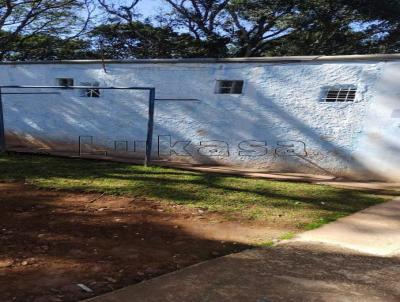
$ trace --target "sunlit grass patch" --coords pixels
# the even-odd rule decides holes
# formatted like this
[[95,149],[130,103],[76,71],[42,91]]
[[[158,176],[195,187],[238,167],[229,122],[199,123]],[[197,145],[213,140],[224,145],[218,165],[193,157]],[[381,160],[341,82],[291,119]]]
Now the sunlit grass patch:
[[229,176],[225,175],[200,173],[160,167],[146,167],[135,165],[110,162],[27,155],[1,155],[0,160],[0,179],[7,180],[23,181],[41,188],[56,190],[64,190],[86,192],[92,192],[139,197],[197,208],[222,214],[228,219],[243,219],[273,224],[295,230],[313,229],[321,225],[391,198],[391,195],[380,195],[370,192],[297,182],[287,182]]

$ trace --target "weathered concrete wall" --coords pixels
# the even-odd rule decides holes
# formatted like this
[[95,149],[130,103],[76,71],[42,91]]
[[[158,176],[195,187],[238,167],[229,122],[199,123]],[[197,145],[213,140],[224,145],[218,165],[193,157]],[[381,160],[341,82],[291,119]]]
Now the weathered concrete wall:
[[[394,84],[390,87],[392,95],[387,96],[383,75],[399,69],[400,63],[368,62],[306,62],[285,64],[281,63],[161,64],[107,64],[107,74],[100,65],[88,64],[62,65],[0,65],[0,85],[56,85],[56,78],[74,78],[76,86],[84,82],[99,82],[101,86],[154,86],[159,98],[196,98],[201,102],[186,102],[158,101],[156,107],[154,149],[154,157],[158,157],[191,162],[236,165],[267,169],[273,171],[295,171],[360,176],[372,178],[385,177],[400,179],[399,158],[397,140],[399,119],[382,114],[375,114],[388,97],[392,100],[386,113],[391,114],[399,107],[400,89]],[[147,122],[147,93],[134,91],[103,91],[100,98],[82,98],[79,91],[60,90],[61,95],[25,96],[7,95],[3,97],[6,128],[9,136],[8,147],[30,143],[42,146],[47,144],[51,149],[68,150],[77,152],[79,136],[93,136],[97,150],[114,150],[115,141],[128,141],[128,153],[123,143],[117,143],[117,153],[123,156],[143,156]],[[349,103],[325,103],[320,101],[325,88],[337,85],[357,85],[356,101]],[[244,90],[242,95],[219,95],[214,93],[217,80],[244,80]],[[381,140],[367,139],[383,133],[390,136],[391,145],[384,145]],[[369,160],[371,156],[380,159],[376,162]],[[376,127],[372,130],[371,119]],[[377,148],[374,152],[365,151]]]

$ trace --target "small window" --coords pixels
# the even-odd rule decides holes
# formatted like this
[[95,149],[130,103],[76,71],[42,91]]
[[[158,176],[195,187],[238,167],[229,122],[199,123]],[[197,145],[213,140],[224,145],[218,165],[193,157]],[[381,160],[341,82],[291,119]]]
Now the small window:
[[217,80],[216,93],[219,94],[241,94],[243,90],[243,88],[244,82],[241,80],[236,81],[230,80],[219,80],[218,82]]
[[74,86],[74,79],[72,78],[57,78],[57,82],[58,86],[62,86],[66,88],[73,86]]
[[100,91],[100,89],[93,87],[99,86],[99,83],[97,82],[92,83],[88,82],[84,82],[86,83],[81,83],[81,86],[85,86],[92,87],[94,88],[85,88],[81,90],[81,95],[82,97],[99,98],[101,94]]
[[325,102],[351,102],[355,101],[355,98],[357,89],[353,86],[349,87],[335,88],[329,88],[327,91],[326,95],[323,100]]

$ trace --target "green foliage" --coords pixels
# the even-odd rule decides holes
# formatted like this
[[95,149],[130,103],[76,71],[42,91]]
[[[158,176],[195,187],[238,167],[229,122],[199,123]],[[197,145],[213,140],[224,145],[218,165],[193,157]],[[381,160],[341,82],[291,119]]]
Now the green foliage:
[[3,59],[11,61],[38,60],[52,60],[75,59],[86,59],[95,58],[96,54],[91,50],[89,41],[78,39],[61,39],[55,36],[40,34],[27,37],[18,37],[8,44],[7,48],[3,50]]
[[183,3],[177,0],[164,0],[173,5],[174,17],[183,26],[197,37],[208,39],[212,37],[223,37],[227,39],[231,56],[295,55],[325,55],[384,52],[395,52],[399,50],[399,22],[400,0],[394,0],[375,1],[361,0],[348,1],[342,0],[237,0],[212,2],[205,0],[188,0]]
[[375,21],[366,29],[366,33],[370,36],[370,52],[379,52],[383,53],[398,52],[400,51],[400,0],[383,0],[379,1],[355,0],[351,0],[347,2],[349,6],[357,9],[364,19]]
[[[400,0],[384,0],[380,1],[366,0],[270,0],[163,0],[165,10],[152,19],[143,19],[136,10],[138,1],[61,0],[9,1],[2,0],[0,4],[0,59],[17,60],[106,58],[113,59],[146,58],[235,57],[298,55],[319,55],[387,53],[400,51]],[[89,21],[95,3],[99,4],[95,16]]]
[[[54,38],[51,42],[62,42],[62,38],[78,36],[87,27],[90,14],[90,7],[91,0],[27,0],[23,1],[17,0],[5,0],[0,2],[0,33],[0,59],[3,59],[6,53],[18,52],[27,44],[21,44],[22,40],[30,38],[34,36],[39,37],[49,36],[59,38]],[[28,40],[32,42],[31,47],[35,47],[37,42],[37,38]]]
[[[400,11],[400,1],[384,1],[378,5],[376,1],[353,1],[309,0],[307,1],[283,1],[293,5],[290,13],[284,18],[277,22],[275,30],[286,29],[283,33],[274,39],[267,39],[261,55],[328,55],[381,53],[398,51],[398,43],[399,31],[399,18],[393,18],[392,14],[381,9],[375,10],[379,6],[384,6],[396,11]],[[261,9],[257,9],[256,2],[261,6],[272,7],[263,0],[254,0],[250,1],[243,1],[252,3],[251,14],[256,15],[260,13]],[[280,13],[277,6],[274,11]],[[286,5],[279,4],[280,9]]]
[[[186,33],[175,33],[171,27],[156,27],[149,23],[133,22],[134,23],[112,24],[102,25],[95,28],[90,35],[94,43],[98,43],[99,50],[105,58],[116,58],[120,59],[133,58],[170,58],[201,57],[210,56],[214,51],[212,44],[205,41],[195,39],[190,35]],[[96,48],[95,44],[92,48]]]

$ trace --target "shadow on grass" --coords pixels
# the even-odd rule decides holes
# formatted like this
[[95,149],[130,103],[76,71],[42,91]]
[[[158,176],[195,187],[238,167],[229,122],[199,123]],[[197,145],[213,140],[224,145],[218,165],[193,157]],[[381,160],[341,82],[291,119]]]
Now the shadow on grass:
[[108,193],[108,194],[138,196],[146,198],[206,208],[222,212],[242,211],[253,207],[253,211],[266,212],[259,217],[268,216],[268,211],[298,211],[300,216],[302,211],[316,211],[317,215],[311,212],[313,219],[321,217],[330,222],[335,217],[341,217],[375,204],[384,201],[383,195],[388,192],[370,192],[303,183],[285,182],[260,179],[235,177],[227,175],[209,174],[177,170],[158,167],[145,167],[119,163],[74,159],[68,159],[40,156],[16,155],[0,156],[0,174],[2,179],[17,180],[23,180],[41,187],[50,189]]
[[[0,252],[3,256],[12,258],[18,263],[27,258],[35,258],[38,266],[28,265],[26,273],[17,272],[11,268],[6,268],[0,279],[7,278],[0,285],[0,295],[6,299],[18,296],[17,301],[32,300],[55,288],[66,297],[65,301],[74,301],[88,296],[75,287],[64,287],[65,282],[72,284],[79,282],[92,286],[98,294],[168,272],[178,268],[212,258],[211,251],[218,251],[222,254],[246,247],[231,246],[227,241],[228,249],[221,248],[221,242],[200,238],[162,222],[167,214],[150,210],[147,204],[133,213],[111,210],[97,212],[84,206],[58,202],[59,195],[64,193],[45,191],[34,200],[29,193],[21,199],[22,192],[2,194],[0,208],[0,220],[5,231],[0,238]],[[295,213],[295,219],[285,221],[294,225],[298,217],[309,215],[314,227],[385,200],[368,192],[302,183],[283,182],[190,172],[156,167],[147,168],[125,164],[85,160],[64,159],[40,156],[12,155],[0,157],[0,179],[25,181],[43,188],[97,192],[140,197],[146,199],[160,200],[187,205],[206,207],[220,212],[232,211],[244,216],[247,208],[265,211],[264,219],[274,211]],[[104,276],[117,280],[116,284],[104,281]],[[145,215],[152,215],[150,220]]]

